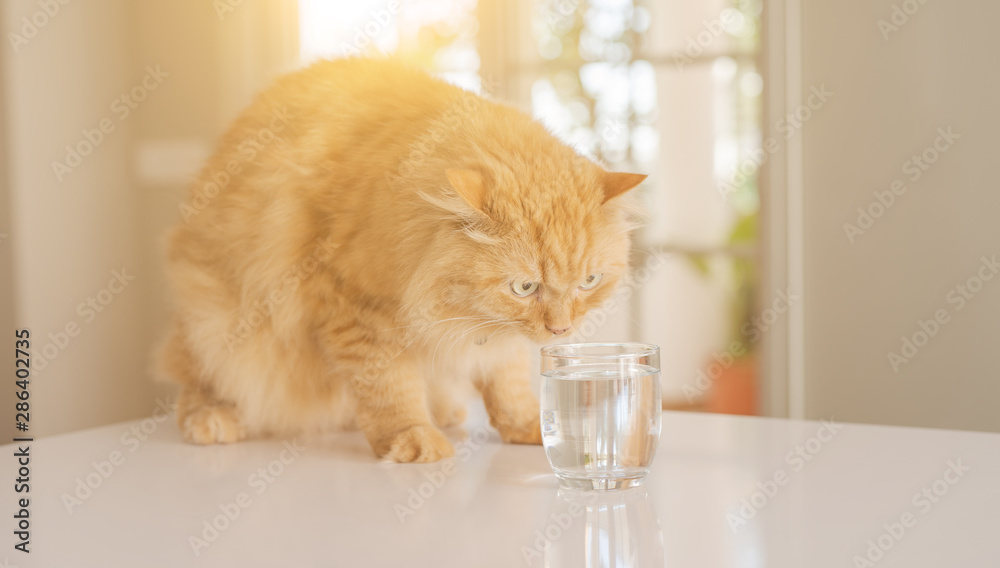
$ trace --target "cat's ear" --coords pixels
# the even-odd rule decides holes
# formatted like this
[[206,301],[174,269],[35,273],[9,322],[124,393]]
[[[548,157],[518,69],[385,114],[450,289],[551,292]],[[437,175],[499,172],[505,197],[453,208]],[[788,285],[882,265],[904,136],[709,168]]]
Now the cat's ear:
[[629,173],[609,172],[605,172],[603,178],[604,202],[616,197],[634,188],[647,178],[647,175]]
[[446,169],[445,174],[450,183],[462,199],[479,212],[485,213],[484,209],[486,198],[486,187],[482,174],[478,171],[471,169]]

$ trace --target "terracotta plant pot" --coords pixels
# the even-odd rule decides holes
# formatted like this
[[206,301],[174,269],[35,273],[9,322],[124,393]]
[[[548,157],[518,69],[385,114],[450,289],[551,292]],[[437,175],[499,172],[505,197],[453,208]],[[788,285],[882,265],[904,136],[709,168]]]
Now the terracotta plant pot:
[[707,398],[705,410],[709,412],[718,413],[744,415],[757,415],[757,397],[756,360],[752,355],[737,360],[729,367],[723,370],[722,374],[713,382]]

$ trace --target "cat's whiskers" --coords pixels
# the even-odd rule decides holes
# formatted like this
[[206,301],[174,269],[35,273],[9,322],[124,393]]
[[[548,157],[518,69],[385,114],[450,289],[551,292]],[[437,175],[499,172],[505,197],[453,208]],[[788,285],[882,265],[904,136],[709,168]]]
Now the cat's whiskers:
[[448,318],[429,323],[422,323],[374,331],[374,333],[380,333],[388,331],[424,326],[432,326],[449,321],[460,320],[480,319],[478,320],[489,319],[484,316],[462,316],[460,317]]
[[451,345],[447,348],[446,354],[450,353],[461,341],[465,337],[474,332],[490,325],[498,325],[499,327],[486,337],[486,341],[490,339],[500,331],[519,322],[493,318],[488,318],[481,316],[461,318],[452,318],[441,321],[467,320],[471,319],[488,320],[477,323],[467,330],[459,329],[451,333],[445,333],[441,335],[432,353],[431,364],[431,368],[436,368],[436,356],[439,349],[443,343],[447,342]]
[[452,347],[453,348],[463,339],[470,334],[477,330],[481,329],[490,325],[501,325],[506,323],[506,321],[497,319],[476,325],[471,328],[463,333],[457,339],[453,344]]
[[490,325],[504,325],[508,323],[507,320],[493,319],[493,320],[478,324],[463,332],[456,338],[452,341],[447,353],[450,353],[465,337],[474,332]]
[[[425,325],[427,327],[421,330],[408,342],[404,345],[402,349],[390,358],[389,361],[393,360],[401,354],[411,345],[419,339],[423,334],[427,333],[430,329],[436,325],[450,321],[474,319],[488,319],[482,316],[467,316],[463,317],[449,318],[426,324],[418,324],[411,326],[405,326],[392,329],[402,329],[408,327],[417,327]],[[381,330],[385,332],[390,330]]]
[[[511,321],[511,322],[500,325],[497,329],[493,331],[493,333],[488,336],[484,339],[483,343],[485,343],[491,339],[498,334],[501,330],[504,330],[510,326],[520,323],[516,321]],[[505,330],[508,331],[515,331],[513,330]]]
[[[446,340],[450,340],[460,334],[464,334],[462,329],[460,329],[449,334],[442,334],[438,341],[432,354],[432,359],[431,364],[432,368],[436,368],[436,354],[442,343]],[[484,326],[499,320],[494,320],[493,318],[477,317],[477,319],[485,319],[490,320],[483,323],[479,323],[474,326],[473,330],[478,327]],[[454,347],[454,342],[451,346]],[[451,348],[449,348],[450,353]]]
[[456,347],[463,337],[479,328],[480,328],[495,322],[491,321],[483,323],[477,324],[471,328],[466,330],[460,330],[449,336],[450,344],[445,354],[450,354],[452,350]]
[[[449,321],[452,321],[458,319],[467,319],[465,318],[449,318],[447,319],[441,320],[427,324],[418,324],[415,326],[403,326],[406,327],[416,327],[426,325],[425,329],[422,329],[408,342],[403,347],[403,348],[388,360],[392,361],[401,354],[418,339],[436,325]],[[401,327],[396,329],[402,329]]]
[[[493,335],[489,336],[491,340],[495,334],[496,338],[501,338],[510,335],[511,333],[515,333],[518,329],[512,329],[508,328],[502,328],[495,331]],[[513,322],[510,325],[516,324],[518,322]]]

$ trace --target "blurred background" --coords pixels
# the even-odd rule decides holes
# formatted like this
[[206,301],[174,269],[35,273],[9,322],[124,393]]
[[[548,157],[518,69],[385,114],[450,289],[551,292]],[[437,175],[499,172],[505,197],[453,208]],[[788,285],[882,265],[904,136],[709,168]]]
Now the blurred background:
[[[1000,199],[994,174],[1000,81],[993,30],[1000,4],[985,0],[820,2],[816,0],[260,0],[90,1],[28,0],[0,4],[0,25],[9,40],[0,59],[0,320],[5,330],[26,327],[33,333],[32,431],[49,435],[145,416],[174,395],[170,387],[153,383],[148,357],[165,326],[169,303],[163,275],[163,233],[180,218],[187,187],[231,119],[275,76],[322,58],[389,55],[410,61],[455,84],[528,110],[566,142],[615,169],[651,174],[639,191],[650,215],[636,239],[631,287],[581,325],[576,340],[642,340],[662,346],[664,408],[914,426],[1000,431],[1000,373],[991,352],[1000,336],[1000,278],[993,282],[1000,239]],[[4,415],[14,406],[12,387],[0,389]],[[0,350],[3,369],[14,369],[11,345]]]

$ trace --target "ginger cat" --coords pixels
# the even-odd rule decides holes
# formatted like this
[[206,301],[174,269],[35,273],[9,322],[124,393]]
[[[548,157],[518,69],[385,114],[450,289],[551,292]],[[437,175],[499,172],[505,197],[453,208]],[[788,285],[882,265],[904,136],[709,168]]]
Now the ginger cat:
[[163,371],[182,386],[177,415],[185,439],[200,444],[236,442],[242,438],[359,427],[379,457],[400,462],[429,462],[453,455],[453,446],[438,428],[462,424],[466,411],[455,395],[471,382],[482,395],[492,423],[506,443],[540,443],[539,406],[529,384],[530,346],[564,334],[608,296],[627,269],[630,225],[627,200],[619,197],[645,179],[644,174],[610,173],[574,152],[526,115],[396,63],[379,60],[353,59],[323,62],[281,78],[264,90],[226,133],[181,208],[184,219],[169,237],[168,271],[175,297],[172,330],[160,354]]

